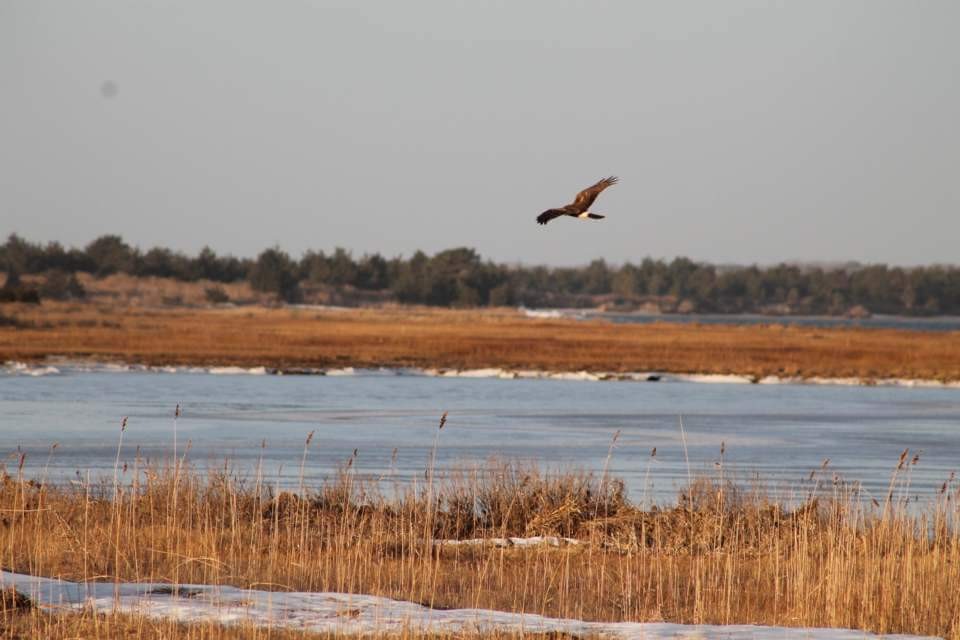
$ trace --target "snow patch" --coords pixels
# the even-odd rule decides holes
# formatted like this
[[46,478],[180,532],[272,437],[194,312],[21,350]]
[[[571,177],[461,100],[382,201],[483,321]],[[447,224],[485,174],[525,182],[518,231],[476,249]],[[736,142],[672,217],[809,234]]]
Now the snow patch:
[[87,363],[81,362],[80,364],[70,365],[70,369],[83,372],[123,373],[140,370],[145,370],[145,367],[139,367],[124,363],[95,363],[97,362]]
[[260,367],[246,368],[234,366],[225,366],[223,367],[211,367],[206,370],[209,374],[216,375],[266,375],[267,371],[265,367]]
[[292,309],[314,311],[329,311],[342,312],[347,311],[351,312],[356,311],[356,308],[335,305],[313,304],[287,304],[286,307]]
[[809,384],[831,385],[846,386],[858,386],[868,384],[868,381],[856,377],[836,378],[812,377],[810,378],[804,379],[804,383]]
[[4,374],[18,376],[39,377],[49,375],[56,375],[62,373],[57,367],[51,366],[33,366],[26,363],[15,361],[9,361],[4,363],[2,370]]
[[561,319],[568,316],[563,311],[552,309],[547,310],[529,309],[521,307],[519,311],[529,318],[546,319]]
[[479,538],[460,540],[439,540],[435,543],[444,546],[479,546],[510,547],[524,547],[544,545],[553,547],[570,546],[583,544],[582,541],[572,538],[552,536],[533,536],[531,537],[517,537]]
[[150,371],[158,373],[177,373],[183,371],[183,369],[173,366],[155,366],[150,368]]
[[606,374],[600,374],[583,371],[579,371],[575,372],[559,372],[549,373],[547,377],[551,379],[558,380],[583,381],[597,381],[602,379]]
[[262,366],[248,368],[237,366],[151,366],[139,364],[109,363],[52,359],[48,365],[33,365],[16,361],[9,361],[0,366],[0,374],[37,377],[49,375],[90,372],[101,373],[123,373],[132,372],[205,374],[216,375],[295,375],[360,376],[416,376],[487,379],[541,379],[575,381],[683,382],[714,384],[757,384],[768,385],[779,384],[905,387],[909,388],[960,389],[960,380],[946,381],[931,379],[890,378],[865,379],[852,377],[809,377],[768,375],[761,378],[755,376],[731,374],[676,374],[656,372],[621,372],[557,371],[530,369],[513,369],[497,367],[469,369],[439,368],[357,368],[351,367],[275,369]]
[[755,382],[755,378],[749,376],[729,374],[671,374],[668,378],[683,381],[701,383],[738,384],[750,384]]
[[324,374],[328,376],[352,376],[356,374],[356,370],[352,367],[345,367],[343,368],[333,368],[324,370]]
[[413,373],[433,377],[474,378],[495,378],[512,379],[517,377],[515,373],[511,371],[499,368],[466,369],[462,370],[458,369],[429,368],[420,370]]
[[443,375],[467,378],[498,378],[504,371],[499,368],[480,368],[482,369],[458,370],[445,372]]
[[361,634],[412,631],[435,633],[493,632],[562,633],[580,636],[600,635],[628,640],[653,640],[683,638],[723,638],[727,640],[861,640],[877,638],[918,639],[922,636],[881,636],[850,629],[797,628],[750,625],[688,625],[669,623],[604,623],[480,609],[435,610],[415,603],[375,596],[329,592],[272,592],[241,589],[229,586],[152,584],[91,582],[77,583],[0,571],[0,586],[14,588],[30,597],[42,607],[80,611],[87,607],[99,612],[131,613],[183,622],[243,623],[265,627],[281,627],[322,633]]

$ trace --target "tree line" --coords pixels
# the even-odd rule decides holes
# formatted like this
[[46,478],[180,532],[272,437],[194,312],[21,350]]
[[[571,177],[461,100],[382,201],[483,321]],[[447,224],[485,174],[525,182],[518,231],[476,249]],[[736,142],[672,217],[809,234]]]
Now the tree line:
[[[157,246],[143,251],[115,235],[103,235],[82,248],[67,248],[59,243],[32,243],[13,233],[0,248],[0,269],[7,271],[6,300],[26,295],[19,277],[24,274],[45,274],[49,297],[82,297],[83,291],[74,274],[85,271],[101,278],[116,273],[219,283],[248,281],[254,290],[270,293],[289,303],[307,299],[317,291],[346,305],[368,299],[441,306],[597,307],[685,312],[843,314],[856,308],[875,313],[915,315],[960,314],[960,267],[940,265],[905,268],[895,266],[850,264],[833,267],[786,264],[771,266],[717,266],[680,257],[669,261],[650,259],[613,266],[600,259],[579,267],[507,265],[485,260],[472,248],[459,247],[428,255],[420,250],[409,257],[384,257],[377,253],[357,257],[340,247],[332,252],[308,251],[298,259],[277,247],[265,249],[255,259],[220,255],[207,246],[194,256]],[[212,287],[211,301],[223,301]]]

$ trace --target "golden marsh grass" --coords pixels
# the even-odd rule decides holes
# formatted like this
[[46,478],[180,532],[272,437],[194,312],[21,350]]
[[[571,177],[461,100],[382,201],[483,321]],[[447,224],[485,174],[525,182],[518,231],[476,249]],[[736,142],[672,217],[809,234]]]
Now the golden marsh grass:
[[147,308],[139,306],[45,303],[41,306],[6,305],[3,312],[21,325],[0,326],[0,360],[36,360],[55,355],[160,365],[222,365],[283,367],[433,367],[467,369],[495,367],[557,371],[640,371],[817,377],[894,378],[960,380],[960,332],[919,332],[872,329],[832,329],[766,326],[679,325],[675,324],[632,325],[595,321],[531,319],[509,310],[467,311],[397,307],[340,311],[253,307],[226,309]]
[[[443,608],[486,608],[591,620],[847,627],[882,633],[915,633],[960,638],[960,513],[956,482],[950,479],[928,504],[907,506],[903,500],[911,462],[905,455],[894,472],[886,502],[863,500],[855,485],[818,477],[792,507],[767,497],[761,488],[742,489],[718,476],[696,478],[672,506],[644,509],[630,502],[616,479],[573,473],[545,473],[530,465],[503,462],[477,472],[441,473],[429,466],[415,482],[388,489],[358,479],[349,465],[323,486],[281,493],[260,475],[244,478],[172,462],[164,467],[128,468],[125,482],[49,484],[6,474],[0,487],[0,564],[11,571],[79,580],[222,584],[265,590],[332,591],[381,595]],[[115,637],[267,637],[253,626],[225,631],[212,624],[185,627],[137,618],[86,615],[84,624],[124,630]],[[64,615],[8,611],[3,614],[4,636],[60,629],[66,638],[80,621]],[[575,545],[501,548],[436,544],[436,540],[540,534],[571,536],[583,542]]]

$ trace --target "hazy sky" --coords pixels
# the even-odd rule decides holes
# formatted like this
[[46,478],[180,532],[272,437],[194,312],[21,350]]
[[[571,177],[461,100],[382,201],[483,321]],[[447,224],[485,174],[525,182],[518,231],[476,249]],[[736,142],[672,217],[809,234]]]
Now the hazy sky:
[[[468,245],[495,260],[574,265],[602,255],[611,261],[683,255],[702,261],[769,263],[789,259],[882,261],[903,264],[960,261],[960,3],[953,0],[583,2],[527,1],[258,2],[195,0],[181,2],[0,0],[0,233],[81,246],[102,233],[118,233],[140,247],[163,245],[194,252],[207,243],[219,252],[250,256],[275,243],[293,253],[337,246],[392,255]],[[610,217],[596,224],[562,218],[542,228],[533,221],[542,210],[567,203],[579,189],[610,173],[622,178],[592,208]]]

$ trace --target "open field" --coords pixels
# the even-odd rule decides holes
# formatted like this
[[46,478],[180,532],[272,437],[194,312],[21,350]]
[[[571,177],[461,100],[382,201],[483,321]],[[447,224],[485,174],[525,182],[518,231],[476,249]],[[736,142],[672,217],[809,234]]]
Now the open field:
[[[860,500],[856,486],[837,482],[822,470],[813,472],[793,508],[768,500],[761,488],[740,489],[723,479],[723,469],[685,489],[675,505],[647,511],[629,503],[616,479],[576,474],[544,475],[534,467],[503,462],[487,475],[443,474],[428,465],[420,483],[388,496],[353,477],[349,464],[327,486],[279,494],[258,474],[243,481],[224,473],[196,471],[189,466],[142,467],[142,460],[118,469],[119,480],[57,486],[5,475],[0,486],[0,565],[11,571],[76,580],[225,584],[260,590],[332,591],[386,596],[439,608],[485,608],[591,620],[841,627],[960,638],[960,515],[956,482],[949,480],[929,504],[907,511],[904,500],[912,463],[905,453],[894,471],[887,499],[873,504]],[[436,540],[537,534],[576,537],[579,545],[511,547],[437,544]],[[60,625],[66,638],[75,621],[27,613],[7,614],[7,638],[18,628]],[[88,615],[87,625],[131,624],[140,628],[128,637],[152,638],[159,623],[111,621]],[[232,635],[193,629],[194,637],[258,637],[254,629]]]
[[56,355],[158,365],[224,365],[280,367],[423,367],[467,369],[494,367],[556,371],[653,371],[683,373],[743,374],[753,376],[890,378],[960,380],[960,335],[956,332],[914,332],[897,330],[800,328],[783,326],[627,325],[596,321],[529,319],[511,310],[463,311],[397,307],[377,309],[333,310],[250,307],[226,309],[195,309],[55,303],[39,305],[7,305],[1,310],[7,321],[0,323],[0,359],[33,361]]

